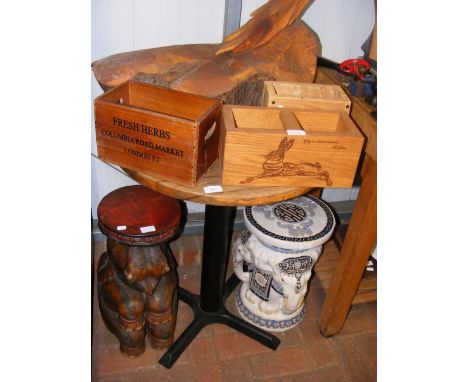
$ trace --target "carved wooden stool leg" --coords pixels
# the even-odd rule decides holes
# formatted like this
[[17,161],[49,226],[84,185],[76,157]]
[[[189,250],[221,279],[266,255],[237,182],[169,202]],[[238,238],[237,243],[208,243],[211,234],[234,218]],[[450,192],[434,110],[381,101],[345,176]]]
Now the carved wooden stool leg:
[[148,339],[152,347],[157,349],[169,346],[174,340],[174,331],[177,318],[177,300],[178,302],[177,287],[178,282],[176,270],[174,270],[166,275],[161,277],[158,287],[154,294],[148,298],[148,310],[146,316],[146,320]]
[[150,344],[153,348],[160,348],[170,346],[174,339],[174,331],[177,317],[178,301],[178,275],[176,269],[176,264],[168,245],[162,245],[161,248],[164,252],[166,257],[167,263],[170,268],[169,272],[161,276],[157,287],[151,296],[148,296],[147,303],[146,323],[147,327],[147,333]]
[[102,254],[99,260],[97,277],[98,281],[98,298],[100,311],[104,322],[108,328],[119,339],[121,352],[129,356],[134,357],[139,355],[145,351],[145,330],[144,311],[145,301],[141,293],[129,287],[119,278],[113,262],[107,252]]

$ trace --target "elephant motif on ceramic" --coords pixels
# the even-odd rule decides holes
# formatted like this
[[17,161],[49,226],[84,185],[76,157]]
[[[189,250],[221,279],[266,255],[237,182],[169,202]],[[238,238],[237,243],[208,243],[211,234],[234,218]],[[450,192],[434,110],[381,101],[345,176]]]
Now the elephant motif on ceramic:
[[[319,250],[316,248],[307,252],[307,255],[303,255],[296,257],[287,258],[277,265],[279,269],[279,273],[278,277],[280,277],[283,295],[283,298],[280,302],[280,308],[283,313],[288,314],[294,313],[297,309],[303,305],[305,295],[307,291],[307,284],[311,276],[312,269],[315,262],[319,255]],[[314,253],[315,261],[310,254],[310,251]]]
[[[244,231],[237,240],[235,244],[234,266],[233,268],[236,275],[242,282],[250,286],[245,288],[245,298],[250,304],[255,305],[259,311],[269,315],[277,313],[287,315],[294,314],[303,304],[305,295],[307,291],[307,283],[311,276],[311,271],[321,252],[321,246],[303,251],[294,251],[268,247],[262,243],[248,231]],[[250,269],[244,269],[244,262],[248,264]]]
[[173,341],[173,336],[177,313],[177,294],[178,278],[175,261],[169,247],[164,244],[160,246],[147,246],[129,247],[108,237],[107,244],[107,251],[99,259],[97,281],[99,306],[105,324],[119,339],[121,351],[130,356],[137,356],[145,350],[145,338],[147,335],[151,346],[157,348],[169,346]]

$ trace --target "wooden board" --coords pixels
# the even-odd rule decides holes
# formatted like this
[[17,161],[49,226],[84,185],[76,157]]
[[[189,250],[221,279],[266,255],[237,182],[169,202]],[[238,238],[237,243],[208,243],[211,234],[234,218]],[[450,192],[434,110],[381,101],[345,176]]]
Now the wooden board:
[[222,185],[273,186],[347,187],[351,187],[353,182],[364,139],[348,115],[343,112],[331,112],[318,110],[245,107],[225,105],[223,109],[221,136],[221,147]]
[[313,84],[314,83],[293,82],[265,81],[262,99],[262,105],[266,107],[295,108],[315,108],[323,110],[345,112],[349,114],[351,107],[351,101],[341,87],[337,85]]
[[98,155],[103,160],[128,168],[151,174],[156,174],[176,182],[193,186],[198,180],[218,158],[218,152],[221,110],[222,106],[221,101],[142,83],[130,81],[96,98],[95,103],[95,118]]

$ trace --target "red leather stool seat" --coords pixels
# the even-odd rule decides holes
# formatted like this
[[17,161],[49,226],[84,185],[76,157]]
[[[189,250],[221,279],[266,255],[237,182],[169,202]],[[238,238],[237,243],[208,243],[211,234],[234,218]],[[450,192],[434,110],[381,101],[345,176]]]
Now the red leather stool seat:
[[164,195],[139,185],[120,188],[111,192],[102,199],[97,210],[99,228],[107,236],[122,243],[135,246],[149,246],[157,244],[171,238],[177,231],[180,224],[182,211],[180,203],[177,199]]

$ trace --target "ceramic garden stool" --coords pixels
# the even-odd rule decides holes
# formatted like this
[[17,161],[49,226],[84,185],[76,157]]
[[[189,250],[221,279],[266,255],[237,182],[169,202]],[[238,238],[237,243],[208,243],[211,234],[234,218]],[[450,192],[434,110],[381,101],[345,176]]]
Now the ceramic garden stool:
[[178,278],[175,260],[168,243],[178,231],[181,224],[182,208],[181,201],[158,193],[142,186],[137,185],[120,188],[106,195],[99,204],[97,211],[99,228],[107,237],[107,252],[103,253],[99,259],[97,280],[98,298],[101,315],[107,327],[119,339],[121,352],[129,356],[137,356],[144,352],[146,336],[151,346],[155,348],[168,347],[173,341],[178,302]]
[[244,211],[244,222],[247,228],[235,242],[234,271],[242,282],[236,297],[236,305],[242,317],[254,325],[266,330],[274,332],[284,331],[296,326],[305,315],[304,298],[307,291],[307,285],[313,267],[321,253],[323,244],[331,237],[336,223],[333,213],[327,205],[319,199],[308,195],[270,205],[246,207]]

